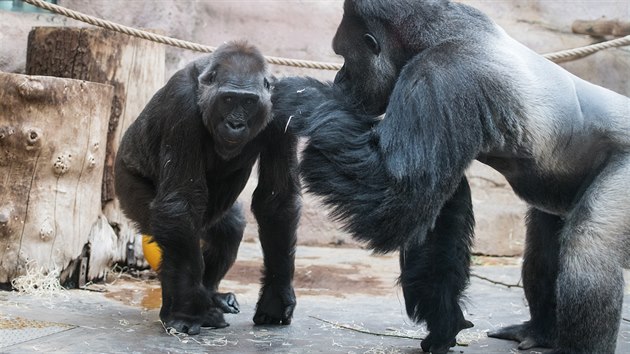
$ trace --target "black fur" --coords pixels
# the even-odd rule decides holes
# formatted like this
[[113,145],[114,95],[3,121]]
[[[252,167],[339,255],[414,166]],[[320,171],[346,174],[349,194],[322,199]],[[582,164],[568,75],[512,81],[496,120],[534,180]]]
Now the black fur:
[[349,232],[379,252],[401,250],[402,283],[408,313],[415,321],[426,321],[431,334],[422,343],[423,350],[446,353],[459,330],[470,325],[463,317],[458,303],[468,281],[469,256],[473,222],[469,191],[463,172],[475,158],[502,173],[518,195],[531,205],[523,275],[532,321],[495,332],[491,336],[519,340],[522,347],[547,346],[558,352],[613,353],[619,324],[623,284],[621,266],[628,263],[630,252],[630,214],[626,207],[630,201],[630,140],[629,99],[577,78],[510,38],[503,30],[475,8],[446,0],[345,0],[343,18],[333,41],[333,49],[346,60],[333,85],[304,78],[288,78],[276,83],[273,100],[276,117],[292,117],[288,128],[309,138],[300,169],[308,190],[323,197]]
[[289,324],[296,303],[292,284],[297,225],[300,211],[299,184],[297,176],[296,137],[285,132],[286,121],[271,118],[269,73],[264,59],[257,49],[245,43],[233,42],[221,47],[211,55],[203,57],[177,72],[161,90],[157,92],[125,134],[119,149],[116,164],[116,188],[123,210],[135,222],[142,233],[151,235],[162,250],[162,259],[159,271],[163,301],[160,317],[166,326],[191,334],[198,334],[201,326],[226,327],[223,313],[238,313],[239,307],[233,294],[218,293],[219,283],[234,262],[245,226],[245,221],[239,204],[235,202],[245,185],[255,162],[259,160],[259,180],[253,199],[252,208],[259,224],[259,234],[264,253],[264,274],[254,322],[258,324]]

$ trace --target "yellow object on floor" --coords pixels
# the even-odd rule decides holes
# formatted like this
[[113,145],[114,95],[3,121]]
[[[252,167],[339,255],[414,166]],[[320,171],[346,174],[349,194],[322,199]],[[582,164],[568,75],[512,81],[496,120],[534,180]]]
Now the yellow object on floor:
[[157,243],[153,241],[152,237],[149,235],[142,235],[142,239],[143,253],[145,258],[153,270],[158,271],[161,262],[161,258],[162,254],[161,250]]

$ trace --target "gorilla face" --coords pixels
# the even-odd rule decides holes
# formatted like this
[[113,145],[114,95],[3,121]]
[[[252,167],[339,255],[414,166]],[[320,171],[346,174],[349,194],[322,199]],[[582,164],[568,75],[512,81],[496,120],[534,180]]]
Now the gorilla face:
[[270,85],[267,76],[268,72],[263,57],[257,53],[239,53],[215,58],[214,62],[199,77],[199,105],[202,112],[203,121],[213,138],[215,150],[222,158],[228,160],[239,154],[247,143],[253,139],[268,123],[270,119],[271,103]]
[[333,50],[344,58],[345,64],[335,77],[335,84],[350,94],[355,101],[369,114],[381,114],[385,112],[389,98],[401,69],[405,62],[410,57],[402,46],[394,31],[389,29],[387,24],[376,21],[366,21],[357,14],[353,12],[351,8],[346,8],[344,15],[333,40]]

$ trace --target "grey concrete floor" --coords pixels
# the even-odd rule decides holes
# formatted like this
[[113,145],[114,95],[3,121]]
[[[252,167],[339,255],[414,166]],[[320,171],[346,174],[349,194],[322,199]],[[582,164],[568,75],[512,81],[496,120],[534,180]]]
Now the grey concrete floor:
[[[154,279],[139,279],[124,275],[107,284],[92,286],[99,291],[69,290],[49,294],[0,292],[0,353],[62,352],[69,353],[247,353],[262,352],[285,353],[420,353],[420,340],[426,333],[423,326],[417,326],[406,317],[401,293],[395,283],[399,271],[396,255],[374,256],[366,250],[310,247],[301,246],[298,251],[295,283],[298,303],[291,326],[253,326],[252,318],[258,291],[259,270],[262,261],[259,245],[245,242],[241,247],[237,262],[222,284],[222,291],[233,291],[241,304],[241,314],[226,316],[230,326],[219,330],[202,329],[201,335],[189,336],[166,333],[158,319],[160,300],[159,283]],[[529,318],[522,289],[493,283],[515,284],[519,282],[520,269],[517,260],[493,259],[480,259],[473,270],[475,275],[467,292],[467,318],[476,325],[458,336],[459,345],[451,349],[455,353],[518,353],[516,343],[488,338],[485,332],[500,326],[519,323]],[[617,348],[618,353],[630,353],[630,321],[624,320],[621,325]],[[630,319],[630,291],[626,291],[623,318]],[[536,353],[541,351],[521,351],[521,353]]]

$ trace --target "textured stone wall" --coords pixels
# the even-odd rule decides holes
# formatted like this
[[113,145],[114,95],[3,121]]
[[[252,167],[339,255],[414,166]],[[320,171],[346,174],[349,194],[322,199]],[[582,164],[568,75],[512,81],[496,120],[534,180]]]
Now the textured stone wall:
[[[341,61],[333,52],[330,44],[342,14],[342,0],[311,1],[299,0],[184,1],[116,0],[59,0],[61,5],[93,15],[135,27],[158,29],[171,36],[214,46],[233,39],[247,38],[268,55],[324,61]],[[595,40],[588,36],[571,34],[571,23],[576,19],[590,20],[602,18],[630,20],[630,3],[626,0],[597,1],[577,0],[506,0],[500,1],[466,0],[462,2],[481,8],[514,37],[538,52],[545,53],[590,44]],[[497,255],[513,255],[522,253],[524,204],[514,197],[509,186],[498,173],[476,162],[469,171],[477,220],[476,252]],[[26,39],[31,26],[52,25],[78,26],[83,24],[59,16],[0,12],[0,70],[11,72],[23,72],[26,55]],[[561,65],[576,75],[626,95],[630,95],[630,47],[608,50],[577,61]],[[311,196],[304,195],[305,206],[300,233],[300,244],[356,244],[327,219],[324,211]],[[200,54],[183,50],[168,48],[167,53],[167,77]],[[272,71],[277,75],[310,75],[322,79],[333,79],[333,72],[296,69],[274,66]],[[246,207],[256,181],[254,176],[243,198]],[[256,238],[256,228],[250,216],[250,224],[247,229],[247,238]]]

